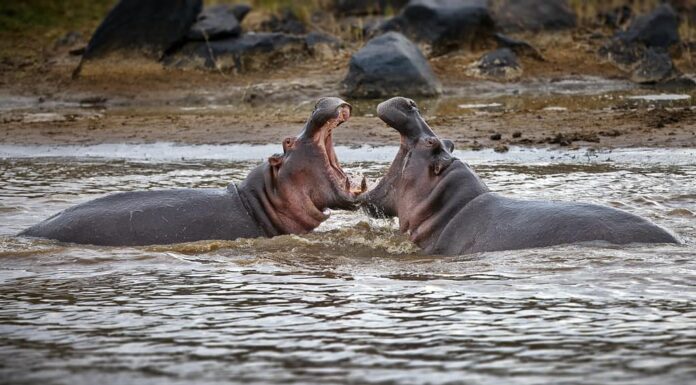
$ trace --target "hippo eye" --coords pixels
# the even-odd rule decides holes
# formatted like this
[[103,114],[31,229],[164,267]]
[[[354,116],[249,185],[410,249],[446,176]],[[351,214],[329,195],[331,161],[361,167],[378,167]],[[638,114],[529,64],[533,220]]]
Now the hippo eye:
[[425,143],[428,147],[432,147],[435,146],[436,142],[437,142],[436,139],[432,138],[427,138],[425,139]]

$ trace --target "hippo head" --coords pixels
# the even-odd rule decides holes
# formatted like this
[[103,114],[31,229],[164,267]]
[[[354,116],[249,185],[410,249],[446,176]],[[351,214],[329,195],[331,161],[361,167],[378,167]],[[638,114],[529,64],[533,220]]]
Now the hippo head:
[[335,153],[332,138],[333,130],[350,118],[352,106],[338,98],[331,97],[319,99],[302,132],[296,137],[289,137],[283,140],[283,153],[271,156],[266,164],[254,171],[263,179],[262,189],[256,184],[253,190],[277,233],[304,233],[312,230],[328,217],[325,209],[357,209],[356,197],[363,191],[357,189],[353,190],[349,179],[342,169]]
[[411,197],[421,196],[435,185],[437,180],[455,159],[451,153],[454,148],[453,142],[449,140],[440,140],[420,115],[417,105],[413,100],[401,97],[395,97],[379,104],[377,110],[379,118],[401,134],[401,142],[399,150],[387,173],[377,186],[361,197],[361,202],[364,209],[371,217],[391,217],[399,215],[399,206],[406,207],[416,205],[419,201],[412,201]]

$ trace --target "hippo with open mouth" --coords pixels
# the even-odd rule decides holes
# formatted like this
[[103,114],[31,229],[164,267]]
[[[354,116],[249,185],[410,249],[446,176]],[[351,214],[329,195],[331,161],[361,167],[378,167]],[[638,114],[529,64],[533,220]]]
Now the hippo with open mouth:
[[283,154],[276,154],[250,172],[246,179],[238,185],[230,184],[225,190],[203,189],[183,189],[156,191],[138,191],[113,194],[69,208],[22,232],[20,236],[38,237],[73,243],[115,246],[135,246],[157,244],[167,244],[205,240],[233,240],[239,238],[272,237],[283,234],[300,234],[310,232],[328,218],[327,209],[339,209],[354,210],[358,208],[356,197],[362,191],[351,188],[351,182],[340,166],[333,147],[332,134],[335,128],[349,119],[352,107],[338,97],[319,99],[303,131],[296,137],[286,138],[283,142]]
[[439,139],[421,116],[414,101],[397,96],[382,103],[377,107],[378,117],[401,134],[401,146],[387,173],[376,187],[358,198],[369,216],[398,216],[401,231],[408,234],[411,240],[430,254],[456,255],[480,252],[534,248],[588,241],[604,241],[615,244],[642,243],[678,243],[677,239],[666,230],[641,217],[613,208],[591,204],[564,202],[518,200],[492,193],[467,164],[452,156],[453,142]]

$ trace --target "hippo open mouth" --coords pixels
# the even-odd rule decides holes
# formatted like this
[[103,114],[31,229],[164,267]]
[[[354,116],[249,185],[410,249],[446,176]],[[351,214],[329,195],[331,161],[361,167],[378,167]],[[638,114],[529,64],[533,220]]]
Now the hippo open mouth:
[[340,164],[335,151],[333,141],[333,131],[339,126],[350,119],[351,113],[351,105],[344,103],[336,108],[334,116],[326,121],[316,132],[315,141],[323,151],[329,166],[328,172],[329,176],[336,188],[350,197],[353,198],[362,193],[366,190],[366,183],[361,183],[360,186],[353,186],[349,177],[343,170]]

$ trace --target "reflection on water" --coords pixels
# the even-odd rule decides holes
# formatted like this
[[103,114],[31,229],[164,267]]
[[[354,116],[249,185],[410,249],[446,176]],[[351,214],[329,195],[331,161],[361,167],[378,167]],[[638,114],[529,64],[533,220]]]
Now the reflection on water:
[[[68,206],[114,191],[184,187],[220,187],[244,177],[254,162],[198,161],[167,163],[109,160],[16,159],[0,161],[0,322],[0,382],[50,384],[279,383],[430,384],[569,383],[690,384],[696,376],[696,164],[588,163],[585,158],[563,164],[544,162],[473,162],[477,171],[492,189],[514,197],[588,201],[606,204],[643,215],[676,232],[687,244],[679,246],[632,246],[580,245],[452,257],[434,257],[423,255],[396,231],[395,221],[371,221],[359,213],[337,212],[313,234],[253,240],[199,242],[190,244],[136,248],[102,248],[14,238],[12,234]],[[351,174],[363,173],[373,180],[383,173],[386,164],[354,163],[345,168]]]

